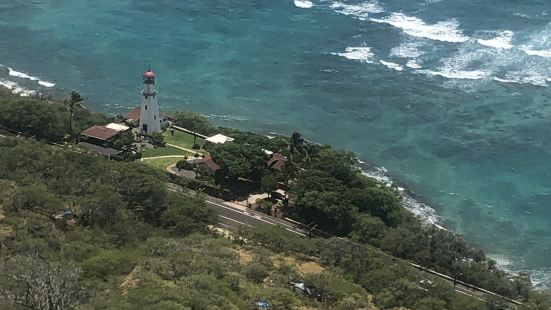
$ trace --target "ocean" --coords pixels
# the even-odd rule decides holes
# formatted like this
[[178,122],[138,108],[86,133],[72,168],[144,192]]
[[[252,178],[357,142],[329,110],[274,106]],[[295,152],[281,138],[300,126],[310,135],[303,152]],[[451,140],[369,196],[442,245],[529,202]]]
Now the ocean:
[[59,96],[74,89],[82,93],[91,109],[121,115],[140,103],[141,75],[150,66],[158,73],[159,102],[163,110],[192,110],[207,115],[217,124],[269,134],[299,131],[308,139],[354,151],[364,163],[367,172],[397,183],[408,195],[408,207],[429,220],[463,235],[472,244],[484,248],[504,269],[530,272],[537,287],[551,288],[551,81],[551,2],[544,0],[505,1],[427,0],[362,1],[358,0],[97,0],[93,1],[63,0],[1,0],[0,9],[0,83],[23,95],[37,92]]

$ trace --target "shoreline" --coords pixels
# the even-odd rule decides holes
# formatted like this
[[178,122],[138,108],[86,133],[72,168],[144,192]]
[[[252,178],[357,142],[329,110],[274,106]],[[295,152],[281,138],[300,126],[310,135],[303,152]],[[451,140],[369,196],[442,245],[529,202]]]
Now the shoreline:
[[[422,224],[432,225],[440,229],[448,231],[463,239],[463,236],[452,229],[446,228],[442,221],[444,218],[437,214],[436,210],[428,204],[424,202],[422,196],[411,190],[398,179],[393,178],[385,167],[380,167],[371,162],[365,162],[356,156],[356,164],[363,174],[367,176],[375,179],[382,184],[391,189],[399,196],[403,203],[403,207],[408,211],[421,220]],[[483,246],[476,246],[483,251],[488,259],[495,260],[499,269],[511,275],[517,275],[520,273],[529,273],[534,288],[542,291],[551,292],[551,287],[547,280],[551,278],[551,267],[545,267],[533,269],[524,269],[514,264],[512,259],[501,254],[491,254],[487,252]],[[0,82],[0,95],[4,92],[25,98],[30,98],[37,97],[38,100],[43,94],[38,90],[32,90],[32,95],[27,95],[17,92],[18,88],[9,88]],[[314,141],[307,140],[309,143],[320,144]],[[284,136],[283,134],[270,133],[273,137],[273,134]],[[269,137],[266,133],[258,133]],[[474,246],[469,241],[468,246]],[[104,112],[101,113],[109,114]]]
[[[433,225],[438,228],[448,231],[463,239],[463,235],[452,229],[446,228],[442,221],[446,219],[439,215],[435,209],[428,204],[424,202],[422,196],[406,187],[402,187],[400,180],[393,178],[385,167],[379,167],[373,164],[367,163],[357,158],[358,165],[370,168],[371,171],[367,171],[361,167],[364,175],[374,178],[378,181],[393,189],[402,199],[405,208],[419,218],[424,224]],[[535,289],[546,292],[551,292],[551,267],[542,267],[530,269],[525,268],[514,263],[514,257],[508,257],[503,254],[490,253],[482,246],[476,246],[483,251],[487,258],[495,261],[498,268],[510,275],[518,275],[522,273],[529,273],[532,285]],[[466,241],[469,246],[474,246],[471,242]],[[523,260],[520,256],[518,260]]]

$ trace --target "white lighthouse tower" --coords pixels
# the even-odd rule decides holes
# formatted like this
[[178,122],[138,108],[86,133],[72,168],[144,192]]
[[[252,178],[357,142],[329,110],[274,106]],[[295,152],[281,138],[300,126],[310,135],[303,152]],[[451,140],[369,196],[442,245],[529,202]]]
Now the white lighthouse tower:
[[161,119],[159,113],[159,109],[157,101],[157,92],[155,88],[156,80],[155,82],[156,77],[155,73],[150,69],[143,74],[143,86],[141,107],[140,116],[140,122],[139,127],[142,133],[146,134],[150,134],[154,132],[161,132]]

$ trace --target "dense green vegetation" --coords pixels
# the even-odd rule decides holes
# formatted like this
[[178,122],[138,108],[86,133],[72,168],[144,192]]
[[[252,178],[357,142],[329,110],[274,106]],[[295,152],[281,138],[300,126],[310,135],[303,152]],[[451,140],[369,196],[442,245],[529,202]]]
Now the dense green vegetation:
[[205,135],[209,135],[213,134],[217,131],[215,127],[204,117],[199,114],[192,112],[186,111],[182,111],[173,114],[172,116],[175,118],[175,125],[179,126],[198,133]]
[[70,112],[65,104],[54,102],[42,100],[16,97],[0,97],[0,126],[36,137],[40,139],[55,142],[60,142],[64,139],[69,139],[71,131],[77,133],[93,125],[109,123],[110,119],[104,115],[99,113],[94,113],[87,109],[82,108],[78,110],[74,105]]
[[382,185],[375,180],[364,176],[356,166],[354,154],[336,150],[328,146],[307,143],[295,132],[291,138],[276,137],[272,139],[259,135],[228,130],[237,138],[235,143],[215,146],[209,149],[213,154],[213,159],[227,169],[222,171],[226,178],[237,177],[246,178],[255,182],[258,189],[265,189],[259,175],[270,176],[272,172],[268,171],[258,158],[261,148],[282,153],[290,159],[286,171],[278,176],[280,180],[290,181],[290,207],[285,210],[287,216],[293,217],[303,223],[312,223],[322,230],[341,237],[350,237],[357,241],[377,247],[395,256],[412,261],[450,275],[462,274],[461,280],[507,296],[514,299],[527,300],[531,298],[532,290],[528,275],[523,274],[512,276],[496,268],[494,261],[487,259],[482,251],[468,246],[462,238],[448,231],[424,224],[405,209],[397,193],[393,189]]
[[[275,309],[294,309],[302,305],[327,309],[370,309],[369,292],[374,292],[335,263],[343,248],[334,241],[297,239],[287,235],[283,230],[262,230],[242,232],[250,242],[243,245],[209,235],[206,225],[213,222],[212,213],[200,199],[173,194],[165,190],[166,177],[141,164],[114,162],[57,149],[34,142],[3,138],[0,142],[0,202],[3,218],[0,222],[0,304],[13,309],[64,309],[78,307],[82,309],[249,309],[258,301],[267,300]],[[313,255],[321,257],[321,272],[303,273],[294,261],[317,261]],[[316,297],[293,291],[290,282],[305,282],[316,289]],[[331,244],[335,246],[333,254],[319,253],[316,249]],[[379,301],[375,294],[375,302],[382,306],[400,304],[402,301]],[[467,302],[483,309],[483,305],[460,297],[456,303]],[[238,252],[246,252],[251,261],[243,262]],[[71,209],[73,216],[64,218],[62,213]],[[444,289],[455,300],[451,288]],[[380,287],[389,287],[383,278]],[[423,292],[410,282],[416,292]],[[270,250],[254,244],[265,244]],[[411,281],[417,281],[418,273]],[[396,274],[388,277],[401,277]]]
[[[78,307],[84,309],[245,309],[254,307],[256,301],[267,299],[276,309],[293,309],[303,306],[331,309],[369,309],[374,302],[379,308],[407,307],[413,309],[487,309],[491,307],[473,299],[454,293],[450,285],[422,274],[386,253],[433,268],[451,275],[463,272],[462,280],[523,301],[533,309],[549,309],[551,302],[547,296],[533,291],[526,275],[510,276],[495,268],[495,262],[486,259],[483,252],[470,247],[459,237],[449,232],[425,225],[404,209],[398,196],[394,191],[361,174],[356,167],[353,154],[306,142],[297,132],[291,137],[268,138],[260,135],[228,129],[219,131],[236,138],[234,143],[206,147],[222,168],[215,180],[223,187],[223,180],[246,181],[258,190],[273,190],[278,180],[289,185],[290,202],[284,214],[303,222],[316,224],[318,228],[338,236],[351,238],[364,245],[360,246],[340,239],[302,239],[291,236],[283,230],[240,230],[234,243],[212,234],[206,226],[216,221],[214,214],[196,195],[186,196],[167,191],[168,175],[140,163],[113,162],[30,141],[6,137],[0,139],[0,307],[28,309],[64,309]],[[64,141],[73,126],[75,132],[92,124],[108,122],[106,117],[83,110],[75,112],[69,127],[70,114],[62,104],[40,100],[12,97],[0,99],[0,126],[53,142]],[[267,168],[265,162],[269,158],[263,150],[280,152],[289,158],[285,171],[278,173]],[[194,114],[179,113],[182,126],[215,131],[208,121]],[[304,273],[288,259],[321,263],[323,272]],[[316,291],[312,296],[293,292],[290,281],[305,283]],[[243,262],[243,250],[251,255],[251,261]]]

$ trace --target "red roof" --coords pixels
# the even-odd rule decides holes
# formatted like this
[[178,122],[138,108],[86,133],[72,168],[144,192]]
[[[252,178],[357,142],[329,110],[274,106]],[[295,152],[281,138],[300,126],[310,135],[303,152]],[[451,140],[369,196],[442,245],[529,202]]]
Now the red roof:
[[129,119],[135,120],[139,120],[140,118],[141,111],[141,107],[137,106],[139,107],[134,108],[131,112],[128,113],[126,117]]
[[97,139],[106,141],[118,135],[119,131],[105,127],[106,126],[94,126],[85,130],[80,134],[87,137],[88,137],[96,138]]
[[284,170],[286,162],[288,161],[287,157],[283,155],[278,153],[274,153],[272,156],[266,163],[269,167],[280,172]]
[[[141,107],[139,106],[135,108],[125,116],[127,117],[125,118],[137,121],[140,119],[141,109]],[[160,116],[165,118],[170,121],[175,121],[175,118],[171,116],[164,113],[160,113]]]
[[206,156],[203,160],[203,161],[212,171],[216,172],[216,171],[221,169],[221,167],[213,161],[213,160],[211,156]]
[[148,71],[144,73],[144,78],[151,79],[155,78],[155,73],[149,69]]

